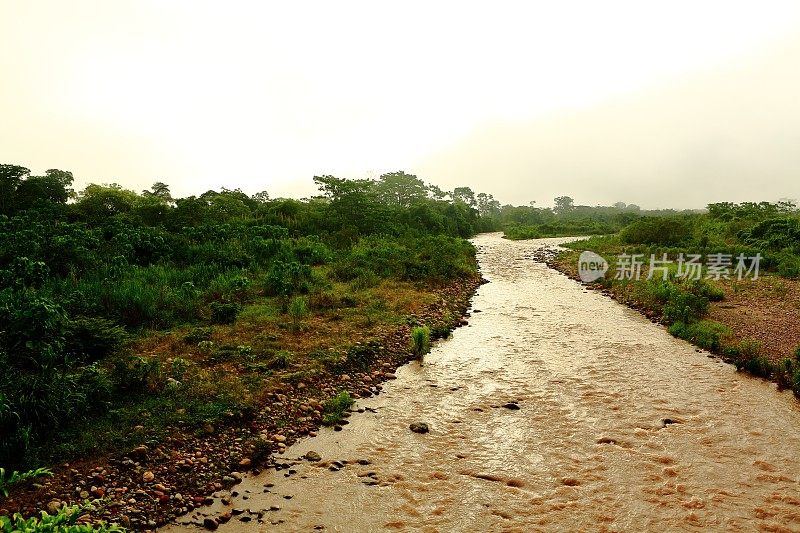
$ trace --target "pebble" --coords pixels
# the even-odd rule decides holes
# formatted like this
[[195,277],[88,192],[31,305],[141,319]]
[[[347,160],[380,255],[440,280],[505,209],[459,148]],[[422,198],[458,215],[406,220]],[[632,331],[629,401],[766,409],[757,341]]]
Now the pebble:
[[409,429],[413,432],[423,434],[429,432],[429,427],[427,423],[423,422],[415,422],[409,425]]
[[149,483],[153,481],[155,477],[153,472],[149,471],[145,471],[142,477],[142,478],[145,483]]
[[319,453],[318,453],[314,451],[309,451],[304,455],[305,459],[311,462],[316,462],[321,461],[322,458]]

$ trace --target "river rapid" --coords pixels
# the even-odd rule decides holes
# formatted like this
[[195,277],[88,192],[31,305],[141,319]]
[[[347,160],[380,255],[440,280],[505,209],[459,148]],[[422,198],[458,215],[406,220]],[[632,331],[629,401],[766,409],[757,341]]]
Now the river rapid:
[[[302,440],[277,457],[292,468],[245,477],[228,507],[219,502],[201,512],[213,514],[236,509],[232,518],[219,531],[477,531],[800,531],[800,402],[766,382],[735,373],[734,368],[677,339],[639,314],[531,259],[536,248],[565,241],[561,238],[511,242],[494,233],[475,237],[481,271],[488,281],[475,295],[469,325],[456,330],[450,339],[438,343],[422,362],[403,366],[378,397],[359,400],[343,432],[323,429],[316,438]],[[197,531],[198,512],[161,531]],[[421,420],[431,427],[428,434],[411,433],[408,425]],[[319,463],[299,459],[312,449],[323,458]]]

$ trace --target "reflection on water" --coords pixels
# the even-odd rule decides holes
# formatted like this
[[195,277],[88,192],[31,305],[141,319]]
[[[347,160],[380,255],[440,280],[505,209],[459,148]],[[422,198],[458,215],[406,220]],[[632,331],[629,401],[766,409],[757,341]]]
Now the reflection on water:
[[[460,531],[545,531],[800,530],[800,411],[791,395],[777,393],[771,384],[736,374],[733,368],[701,353],[630,310],[531,260],[534,248],[564,240],[506,241],[494,234],[475,237],[483,276],[492,282],[479,288],[469,326],[458,329],[450,340],[438,344],[421,365],[412,364],[397,371],[398,380],[387,383],[381,395],[358,403],[376,410],[354,415],[343,432],[323,430],[317,438],[303,440],[283,454],[288,463],[313,449],[323,457],[323,463],[297,462],[294,475],[271,471],[238,484],[232,507],[244,511],[219,529],[233,531],[381,531],[385,530]],[[410,422],[427,421],[431,432],[423,435],[408,431]],[[196,528],[177,524],[168,530]],[[226,508],[219,504],[208,512]]]

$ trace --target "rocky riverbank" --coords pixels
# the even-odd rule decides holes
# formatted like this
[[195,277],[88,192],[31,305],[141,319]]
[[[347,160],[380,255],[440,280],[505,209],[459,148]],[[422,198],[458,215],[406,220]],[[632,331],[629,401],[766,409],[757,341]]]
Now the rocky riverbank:
[[[415,324],[431,325],[434,334],[442,335],[466,323],[470,299],[483,280],[476,276],[452,282],[439,290],[440,301],[426,306],[423,311],[408,317],[406,323],[387,330],[378,338],[352,345],[351,352],[358,354],[358,363],[305,377],[302,381],[278,383],[261,394],[260,408],[250,412],[230,413],[224,422],[215,426],[208,424],[199,432],[190,434],[176,430],[164,439],[139,445],[124,454],[108,457],[90,457],[54,468],[54,477],[19,489],[8,499],[0,503],[0,515],[15,512],[31,514],[41,510],[52,512],[65,505],[95,500],[95,509],[81,518],[86,521],[105,520],[136,530],[152,530],[215,500],[211,494],[238,484],[245,472],[268,468],[283,469],[280,452],[298,439],[315,436],[323,420],[323,403],[341,391],[347,391],[353,398],[368,397],[380,393],[382,380],[393,379],[395,369],[413,359],[409,343],[410,327]],[[229,515],[208,520],[207,527],[229,519]],[[346,417],[334,428],[346,430]]]

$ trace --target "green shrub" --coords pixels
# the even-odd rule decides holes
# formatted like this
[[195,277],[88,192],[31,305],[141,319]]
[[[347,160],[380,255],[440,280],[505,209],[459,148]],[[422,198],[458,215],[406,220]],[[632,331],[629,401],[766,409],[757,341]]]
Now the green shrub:
[[25,519],[18,512],[11,516],[0,516],[0,533],[123,533],[127,530],[115,524],[108,525],[105,521],[93,524],[78,523],[79,518],[89,510],[88,506],[81,506],[76,505],[63,507],[53,516],[42,510],[40,516],[35,516]]
[[775,377],[779,387],[783,388],[787,387],[792,388],[792,380],[796,364],[791,358],[783,358],[773,369]]
[[426,325],[421,327],[414,327],[411,332],[411,348],[413,353],[419,358],[430,350],[430,337],[431,333],[429,328]]
[[692,280],[688,280],[686,284],[689,291],[698,296],[705,298],[710,301],[720,301],[724,300],[725,295],[723,290],[717,287],[706,280],[702,279],[696,279]]
[[309,315],[308,303],[308,299],[304,297],[293,297],[288,306],[287,312],[294,323],[295,327],[297,327],[300,321]]
[[216,324],[233,324],[235,321],[241,309],[239,305],[235,303],[215,302],[210,303],[211,321]]
[[345,412],[354,404],[354,400],[347,391],[340,391],[337,395],[323,403],[323,423],[330,425],[337,423],[342,419]]
[[693,322],[701,317],[707,312],[708,306],[708,300],[704,297],[687,292],[678,292],[672,294],[667,302],[663,307],[663,319],[668,324],[680,322],[687,323]]
[[268,295],[275,296],[291,296],[297,294],[301,294],[308,293],[311,287],[312,273],[310,266],[295,261],[287,262],[278,260],[273,262],[267,273],[265,281],[265,290]]
[[666,246],[675,246],[685,242],[691,237],[693,229],[690,219],[675,217],[642,217],[621,230],[620,237],[622,242],[628,244],[644,244]]
[[735,363],[737,370],[744,370],[753,375],[761,377],[768,378],[773,374],[773,364],[765,357],[756,356],[752,357],[742,357],[736,360]]
[[287,369],[292,364],[293,356],[291,352],[284,350],[279,350],[273,357],[270,363],[270,367],[277,369]]
[[730,330],[722,324],[712,321],[706,320],[702,320],[697,322],[689,324],[679,321],[672,324],[669,329],[669,333],[676,337],[686,340],[702,348],[712,351],[719,351],[721,347],[721,341],[723,337],[730,334]]
[[73,355],[91,361],[97,361],[112,354],[130,338],[125,330],[109,320],[95,317],[79,317],[72,320],[66,328],[65,351]]
[[741,358],[746,359],[752,359],[758,357],[760,350],[761,346],[759,342],[755,340],[751,339],[743,339],[737,344],[736,351]]
[[164,374],[160,359],[153,357],[130,356],[126,357],[121,357],[116,360],[114,366],[114,382],[121,391],[135,393],[159,391],[163,386],[164,380]]
[[794,392],[795,396],[800,397],[800,366],[797,366],[794,371],[794,374],[792,378],[792,389]]
[[194,327],[185,335],[183,339],[185,343],[190,344],[196,344],[202,341],[209,341],[211,338],[213,330],[207,327]]
[[20,483],[30,479],[45,476],[52,477],[53,475],[52,470],[45,468],[39,468],[23,472],[14,471],[8,474],[4,468],[0,467],[0,492],[4,497],[8,497],[9,493],[9,489],[12,485]]

